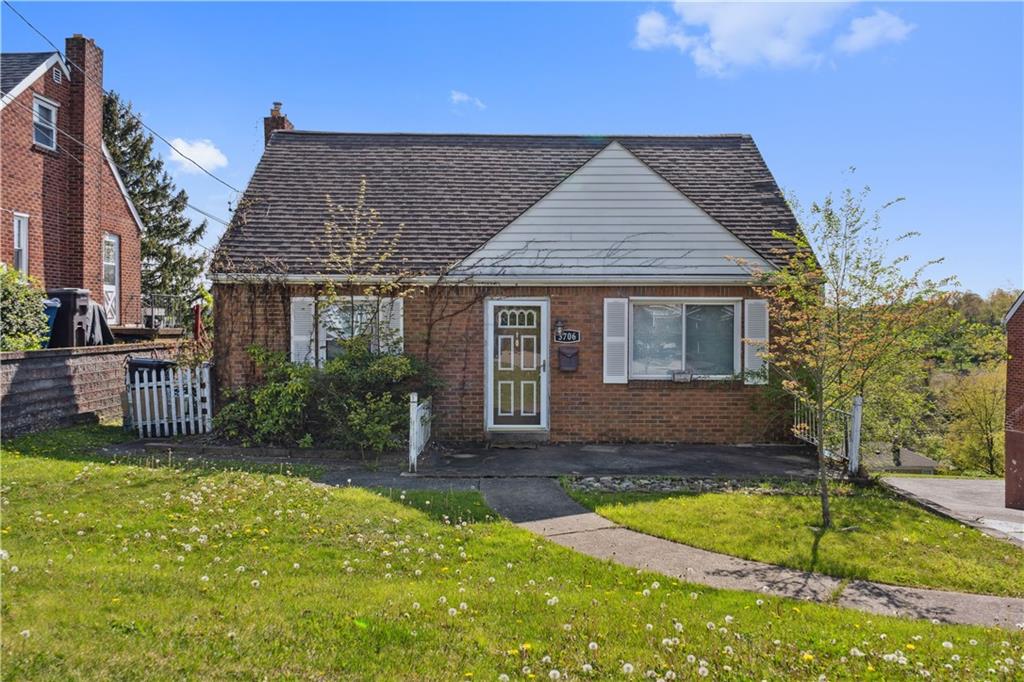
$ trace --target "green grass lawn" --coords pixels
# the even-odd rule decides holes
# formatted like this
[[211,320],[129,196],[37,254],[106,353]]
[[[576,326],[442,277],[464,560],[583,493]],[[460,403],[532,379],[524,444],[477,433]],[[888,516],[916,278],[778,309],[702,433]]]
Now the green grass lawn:
[[900,499],[879,487],[836,486],[832,499],[833,529],[821,533],[820,501],[812,489],[797,484],[793,494],[777,495],[752,494],[740,492],[699,494],[589,493],[570,491],[576,499],[599,514],[635,530],[694,546],[754,560],[846,578],[866,579],[886,583],[1009,596],[1024,596],[1024,550],[947,519],[939,517]]
[[697,678],[703,670],[712,679],[910,678],[925,670],[937,678],[1006,677],[1024,667],[1024,637],[1021,633],[884,618],[847,610],[743,593],[705,589],[583,557],[494,518],[476,494],[380,494],[357,488],[327,488],[295,476],[199,468],[151,467],[89,460],[88,451],[113,433],[95,429],[66,432],[5,444],[2,460],[2,674],[5,679],[504,679],[642,679],[649,669],[661,677]]

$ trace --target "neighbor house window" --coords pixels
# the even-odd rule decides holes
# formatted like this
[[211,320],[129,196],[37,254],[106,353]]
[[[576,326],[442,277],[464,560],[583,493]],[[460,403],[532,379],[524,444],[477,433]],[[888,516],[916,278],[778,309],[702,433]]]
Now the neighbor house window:
[[718,302],[703,300],[696,301],[674,300],[644,300],[631,302],[631,345],[629,377],[640,379],[669,379],[677,372],[686,372],[697,378],[728,377],[739,373],[739,346],[740,342],[738,301]]
[[53,150],[57,148],[57,104],[36,95],[33,106],[33,140],[35,144],[47,149]]
[[14,214],[13,223],[13,265],[15,269],[27,274],[29,270],[29,243],[28,238],[29,216],[22,214]]

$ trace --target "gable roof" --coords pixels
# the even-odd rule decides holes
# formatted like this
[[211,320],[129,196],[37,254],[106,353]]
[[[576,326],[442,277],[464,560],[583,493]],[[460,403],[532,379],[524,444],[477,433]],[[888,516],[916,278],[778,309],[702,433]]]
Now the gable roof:
[[[0,94],[4,95],[6,100],[13,99],[51,67],[58,64],[64,73],[65,77],[70,77],[70,72],[58,53],[54,51],[48,52],[6,53],[0,54]],[[7,102],[0,102],[0,107]]]
[[331,217],[328,202],[349,207],[356,203],[361,179],[366,178],[366,205],[378,212],[382,220],[381,240],[402,230],[391,262],[402,269],[431,273],[466,258],[612,142],[618,142],[766,260],[780,265],[793,245],[772,235],[773,230],[794,233],[798,225],[750,135],[691,136],[685,137],[331,133],[302,131],[276,131],[271,137],[230,226],[218,245],[212,268],[215,273],[247,272],[301,275],[328,274],[318,237]]
[[765,260],[619,143],[613,141],[456,267],[452,275],[503,279],[587,282],[628,279],[636,282],[696,278],[718,281],[749,278],[750,269],[764,270],[770,268]]

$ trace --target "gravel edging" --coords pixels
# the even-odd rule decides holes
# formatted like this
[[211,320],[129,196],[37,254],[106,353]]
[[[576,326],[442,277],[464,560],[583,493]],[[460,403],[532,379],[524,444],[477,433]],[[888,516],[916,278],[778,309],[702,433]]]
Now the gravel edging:
[[[669,477],[602,476],[566,478],[567,486],[575,492],[589,493],[733,493],[755,495],[791,495],[804,493],[794,487],[794,481],[748,480],[713,478]],[[806,494],[817,494],[814,481],[804,481],[807,488]]]

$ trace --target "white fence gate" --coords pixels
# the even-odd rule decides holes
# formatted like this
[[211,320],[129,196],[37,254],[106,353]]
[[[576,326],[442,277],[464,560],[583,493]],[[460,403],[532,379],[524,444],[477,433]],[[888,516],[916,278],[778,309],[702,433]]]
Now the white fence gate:
[[834,459],[846,461],[848,470],[852,474],[858,474],[860,466],[859,451],[863,401],[859,396],[854,398],[852,412],[835,409],[826,410],[824,416],[819,412],[816,406],[793,393],[794,400],[793,413],[793,432],[796,437],[812,445],[818,446],[818,434],[821,433],[825,442],[824,449],[826,456]]
[[416,472],[417,468],[418,457],[429,443],[431,436],[431,416],[432,398],[428,398],[420,402],[417,393],[410,393],[409,450],[409,472]]
[[213,404],[209,362],[193,368],[145,368],[136,370],[133,377],[126,370],[126,387],[132,427],[143,438],[155,438],[206,433],[212,431],[212,414]]

